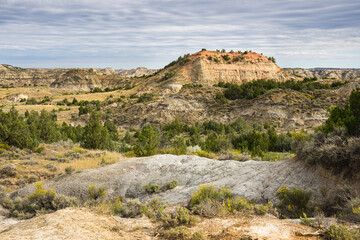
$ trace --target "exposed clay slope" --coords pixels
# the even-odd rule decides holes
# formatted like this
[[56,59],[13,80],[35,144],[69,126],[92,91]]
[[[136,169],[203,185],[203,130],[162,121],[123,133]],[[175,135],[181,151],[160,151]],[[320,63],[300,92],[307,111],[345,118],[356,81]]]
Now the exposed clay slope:
[[59,70],[53,70],[31,69],[26,69],[10,66],[12,65],[0,65],[0,86],[15,86],[34,85],[44,85],[48,86],[63,72]]
[[313,70],[298,68],[285,68],[284,70],[291,74],[296,75],[303,77],[311,78],[315,77],[320,79],[323,78],[323,79],[327,78],[332,79],[330,78],[337,79],[351,80],[353,79],[360,78],[360,70],[344,69],[329,69]]
[[156,70],[141,67],[136,69],[124,70],[115,70],[111,68],[103,68],[77,69],[73,70],[69,69],[37,69],[33,68],[26,69],[4,64],[0,66],[0,86],[14,86],[35,85],[50,86],[70,90],[88,90],[94,87],[98,87],[102,88],[118,86],[123,80],[132,77],[140,77],[144,75],[148,75],[154,73]]
[[96,87],[103,89],[108,87],[111,88],[125,85],[131,83],[130,79],[122,77],[118,75],[105,75],[96,71],[90,70],[82,70],[76,69],[78,70],[70,70],[65,73],[60,75],[55,81],[51,83],[50,87],[55,88],[59,88],[69,90],[88,91]]
[[[138,198],[143,201],[149,198],[156,197],[170,203],[183,203],[189,201],[191,194],[198,188],[199,184],[211,183],[219,187],[226,186],[233,190],[234,194],[242,196],[254,201],[277,201],[276,191],[285,185],[289,187],[297,187],[313,191],[315,197],[321,187],[331,186],[332,181],[321,176],[321,174],[302,163],[293,159],[276,162],[251,161],[241,162],[229,160],[225,161],[220,161],[189,155],[178,156],[172,155],[159,155],[145,158],[134,158],[126,160],[121,160],[114,164],[99,169],[89,170],[70,175],[63,175],[46,182],[43,186],[54,188],[56,192],[84,199],[88,194],[88,186],[92,184],[107,186],[108,194],[130,198]],[[163,186],[176,179],[180,185],[174,189],[153,195],[148,195],[142,187],[146,184],[156,184]],[[13,193],[12,197],[19,195],[27,195],[34,191],[33,185],[29,185]]]
[[[223,88],[208,87],[196,88],[189,88],[173,84],[173,90],[169,89],[163,89],[162,95],[156,97],[152,102],[146,103],[137,103],[137,100],[130,100],[132,102],[124,107],[120,104],[116,105],[108,105],[107,107],[113,114],[112,116],[117,125],[128,127],[138,127],[147,123],[164,124],[179,119],[183,122],[189,124],[211,120],[213,120],[224,123],[229,123],[234,121],[240,116],[250,123],[256,122],[264,124],[266,121],[287,130],[306,128],[310,126],[316,127],[322,124],[328,117],[328,112],[326,108],[332,105],[338,105],[342,106],[346,104],[352,89],[360,85],[359,83],[353,82],[335,90],[319,90],[314,92],[312,96],[292,90],[274,90],[267,93],[252,100],[242,99],[232,101],[222,102],[215,98],[216,94],[223,91]],[[157,88],[148,88],[148,92],[154,92]]]

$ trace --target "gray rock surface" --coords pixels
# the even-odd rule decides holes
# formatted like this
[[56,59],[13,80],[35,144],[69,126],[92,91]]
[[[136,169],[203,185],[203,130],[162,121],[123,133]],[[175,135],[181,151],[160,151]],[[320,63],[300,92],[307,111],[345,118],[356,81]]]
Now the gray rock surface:
[[[44,186],[54,188],[56,192],[81,198],[86,199],[89,185],[93,184],[106,186],[110,195],[118,195],[130,198],[138,198],[142,201],[152,197],[158,197],[169,203],[183,203],[188,201],[200,184],[211,183],[218,187],[227,186],[236,194],[257,202],[270,200],[276,202],[276,191],[284,185],[291,187],[297,187],[313,191],[316,195],[321,187],[334,184],[330,180],[322,177],[320,173],[298,161],[292,159],[275,162],[253,161],[240,162],[231,160],[223,161],[214,160],[190,155],[177,156],[171,155],[158,155],[150,157],[121,160],[114,164],[104,167],[70,175],[63,175],[45,183]],[[143,188],[144,184],[156,184],[163,186],[176,179],[180,184],[176,188],[152,195],[147,194]],[[27,195],[34,191],[33,185],[29,185],[13,193],[11,197]]]

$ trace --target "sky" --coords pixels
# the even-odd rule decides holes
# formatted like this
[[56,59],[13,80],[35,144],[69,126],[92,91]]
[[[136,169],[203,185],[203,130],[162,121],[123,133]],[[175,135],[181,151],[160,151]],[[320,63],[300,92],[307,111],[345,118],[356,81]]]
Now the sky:
[[90,0],[0,0],[0,64],[3,63],[21,67],[111,67],[117,69],[128,69],[140,67],[161,68],[182,54],[199,52],[203,47],[209,50],[224,49],[238,51],[251,50],[269,56],[274,56],[279,67],[300,67],[304,68],[321,67],[360,68],[360,0],[354,0],[286,0],[191,0],[126,0],[104,0],[100,1]]

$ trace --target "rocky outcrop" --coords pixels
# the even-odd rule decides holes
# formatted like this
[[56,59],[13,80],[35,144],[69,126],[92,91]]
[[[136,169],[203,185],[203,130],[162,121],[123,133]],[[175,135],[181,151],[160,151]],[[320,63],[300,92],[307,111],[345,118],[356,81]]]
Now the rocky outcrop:
[[[109,194],[115,196],[123,196],[127,198],[139,198],[142,202],[149,198],[156,197],[170,203],[183,203],[189,201],[192,193],[198,188],[199,184],[211,183],[219,187],[227,186],[237,195],[243,196],[254,201],[277,201],[276,191],[285,185],[289,187],[297,187],[313,191],[316,196],[321,187],[333,185],[332,181],[321,176],[321,174],[307,166],[302,162],[292,159],[276,162],[250,161],[242,162],[229,160],[225,161],[220,161],[189,155],[180,156],[168,155],[159,155],[145,158],[136,158],[120,160],[116,163],[102,168],[85,171],[70,175],[63,175],[44,183],[46,187],[54,188],[56,192],[85,199],[88,193],[88,186],[92,184],[106,186]],[[156,184],[162,186],[176,179],[180,185],[174,189],[157,194],[148,195],[142,187],[146,184]],[[30,185],[14,193],[11,196],[26,195],[34,191],[34,187]]]
[[315,77],[319,79],[335,79],[352,80],[358,78],[360,78],[360,68],[359,70],[351,69],[314,69],[314,70],[298,68],[285,68],[284,70],[291,74],[305,78],[305,77],[309,78],[313,78]]
[[283,81],[297,78],[278,67],[273,61],[262,55],[252,52],[246,53],[241,53],[237,52],[227,53],[208,51],[201,51],[190,56],[184,61],[180,62],[172,67],[167,68],[164,72],[174,71],[177,74],[169,80],[174,83],[212,85],[222,81],[240,84],[259,79],[272,79],[278,81]]
[[107,75],[100,73],[96,71],[75,69],[77,70],[71,70],[59,76],[55,81],[50,84],[50,87],[55,88],[59,88],[68,90],[85,91],[89,91],[94,88],[102,88],[100,89],[108,88],[112,88],[126,85],[131,83],[131,80],[117,75]]
[[120,80],[120,87],[122,80],[133,77],[140,77],[144,75],[148,75],[154,73],[156,70],[141,67],[136,69],[124,70],[117,70],[110,68],[104,68],[68,69],[57,68],[51,69],[39,69],[31,68],[27,69],[16,67],[10,65],[2,64],[0,67],[0,86],[15,86],[13,87],[21,86],[48,86],[70,90],[80,90],[87,91],[94,87],[98,87],[102,88],[118,86]]
[[30,69],[24,69],[16,67],[9,65],[0,65],[0,86],[22,86],[26,85],[30,86],[39,85],[49,86],[61,73],[61,71],[57,70]]
[[144,67],[140,67],[135,69],[125,70],[121,69],[116,71],[116,75],[117,74],[121,76],[129,78],[132,77],[140,77],[152,74],[156,72],[158,70],[154,69],[149,69]]

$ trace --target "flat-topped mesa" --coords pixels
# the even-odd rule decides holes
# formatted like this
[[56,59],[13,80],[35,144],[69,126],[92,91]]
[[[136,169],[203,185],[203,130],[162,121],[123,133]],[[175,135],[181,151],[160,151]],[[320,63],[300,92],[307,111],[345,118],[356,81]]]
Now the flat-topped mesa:
[[259,79],[272,79],[278,81],[283,81],[296,78],[296,77],[286,72],[276,65],[273,58],[269,58],[260,54],[252,52],[239,52],[201,51],[191,55],[186,55],[170,67],[168,71],[173,71],[177,73],[171,78],[175,82],[184,84],[188,83],[208,85],[212,85],[222,81],[240,84]]

